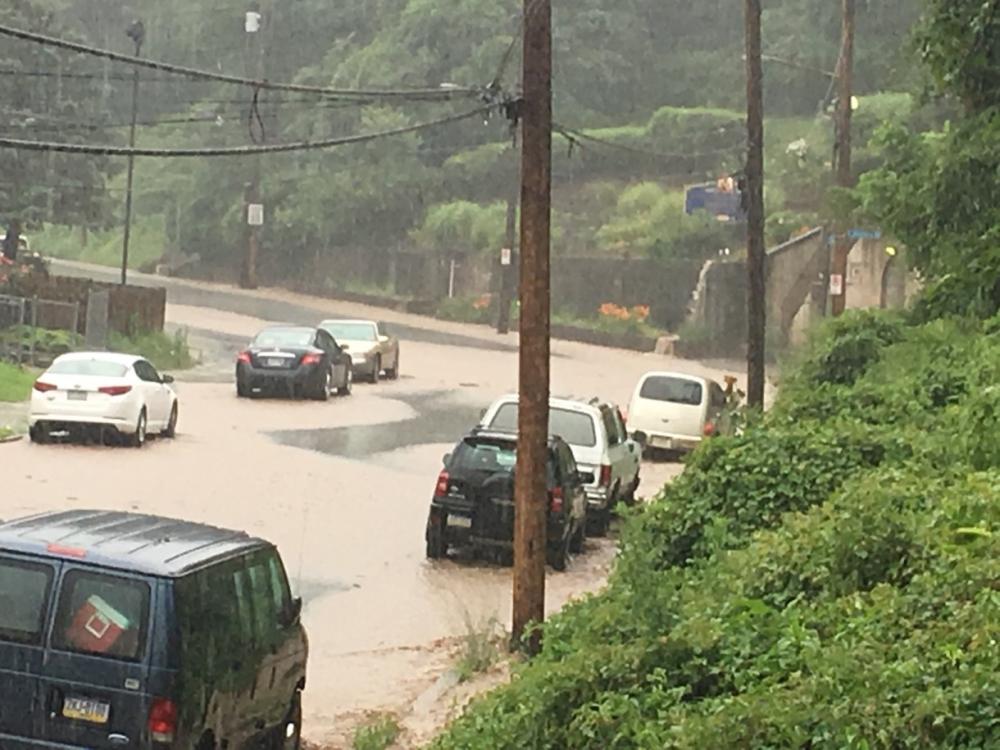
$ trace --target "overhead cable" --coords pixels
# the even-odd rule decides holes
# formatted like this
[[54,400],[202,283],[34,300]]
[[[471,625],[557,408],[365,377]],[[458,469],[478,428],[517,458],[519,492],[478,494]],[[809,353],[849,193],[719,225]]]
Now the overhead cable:
[[250,87],[259,90],[284,91],[313,94],[329,97],[357,97],[405,100],[425,100],[444,101],[460,98],[480,97],[483,93],[483,89],[457,86],[416,89],[344,89],[252,79],[208,71],[146,59],[23,30],[0,24],[0,35],[101,58],[129,65],[162,71],[200,80],[208,80]]
[[362,143],[442,126],[489,114],[495,106],[489,105],[459,114],[431,121],[388,130],[329,139],[244,147],[215,147],[191,149],[136,148],[38,141],[0,137],[0,148],[23,150],[110,156],[173,157],[196,157],[241,156],[315,150]]
[[554,123],[554,132],[560,135],[573,145],[583,145],[590,143],[639,155],[666,160],[676,160],[686,158],[697,158],[729,153],[746,146],[746,141],[742,140],[726,146],[695,153],[691,152],[669,153],[663,153],[613,142],[587,133],[583,131],[565,127]]

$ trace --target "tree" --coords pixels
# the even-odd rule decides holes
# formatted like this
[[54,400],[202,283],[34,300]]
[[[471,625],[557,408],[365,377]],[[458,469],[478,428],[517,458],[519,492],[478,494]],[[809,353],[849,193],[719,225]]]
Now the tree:
[[[0,77],[0,98],[5,133],[11,137],[42,140],[93,141],[95,124],[100,116],[98,88],[95,82],[68,76],[70,72],[80,70],[72,56],[54,52],[40,46],[6,40],[0,65],[10,72]],[[3,152],[0,165],[0,214],[7,224],[7,244],[14,248],[23,229],[48,221],[67,225],[88,227],[103,223],[108,213],[109,203],[104,180],[114,167],[108,159],[13,149]],[[0,20],[14,26],[56,35],[62,33],[50,14],[32,0],[14,0],[0,8]]]
[[1000,0],[932,0],[918,30],[920,51],[936,92],[962,101],[966,112],[942,132],[920,134],[899,125],[884,127],[879,139],[886,156],[886,166],[862,177],[857,195],[865,210],[907,245],[910,261],[931,285],[924,302],[928,314],[967,313],[989,316],[1000,310],[1000,182],[996,177],[1000,170]]

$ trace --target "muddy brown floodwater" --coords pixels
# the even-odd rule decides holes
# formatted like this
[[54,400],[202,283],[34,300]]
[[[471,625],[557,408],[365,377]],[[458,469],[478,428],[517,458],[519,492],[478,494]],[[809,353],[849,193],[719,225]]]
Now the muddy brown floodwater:
[[[142,451],[71,445],[34,446],[25,441],[0,447],[4,478],[0,501],[0,518],[71,507],[130,509],[245,529],[278,543],[294,586],[305,599],[304,620],[309,631],[311,652],[305,706],[305,737],[328,747],[348,747],[352,728],[373,710],[397,713],[407,730],[399,746],[410,747],[428,738],[449,713],[451,705],[479,683],[451,689],[439,679],[455,664],[457,637],[492,620],[510,626],[511,569],[465,559],[429,562],[424,557],[423,532],[429,500],[442,457],[494,397],[516,388],[516,355],[510,346],[493,346],[485,329],[432,323],[435,335],[402,343],[403,378],[374,386],[357,383],[353,396],[326,403],[236,399],[231,379],[233,353],[268,320],[288,319],[289,302],[269,312],[266,296],[254,304],[259,318],[234,310],[171,304],[167,312],[171,325],[189,327],[207,361],[191,372],[179,374],[177,387],[181,400],[180,435],[174,440],[155,440]],[[553,368],[553,392],[603,396],[625,404],[639,375],[649,369],[671,367],[719,376],[726,371],[657,357],[557,342]],[[614,558],[612,540],[590,540],[565,573],[548,575],[546,608],[553,613],[569,600],[602,587]],[[680,469],[676,464],[644,464],[641,494],[652,494]],[[326,301],[294,298],[299,308],[308,301],[315,320],[323,315]],[[190,285],[185,300],[193,299],[199,285]],[[226,304],[220,292],[211,301]]]

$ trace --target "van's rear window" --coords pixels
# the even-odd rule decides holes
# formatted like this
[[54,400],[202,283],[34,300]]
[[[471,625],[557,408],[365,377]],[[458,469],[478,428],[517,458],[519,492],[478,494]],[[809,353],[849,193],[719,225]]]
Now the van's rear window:
[[640,391],[640,398],[687,405],[701,405],[703,397],[703,387],[699,382],[686,379],[660,376],[653,376],[645,380]]
[[14,642],[31,645],[40,645],[48,598],[53,576],[53,569],[47,565],[11,559],[0,559],[0,641]]
[[148,583],[115,575],[74,570],[66,575],[63,581],[52,639],[53,647],[60,650],[131,660],[136,660],[142,655],[147,634],[150,591]]

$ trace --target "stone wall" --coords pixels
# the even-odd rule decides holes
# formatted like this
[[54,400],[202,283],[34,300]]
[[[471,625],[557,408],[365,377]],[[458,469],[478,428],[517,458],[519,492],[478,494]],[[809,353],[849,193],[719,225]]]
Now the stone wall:
[[[624,306],[649,305],[651,325],[674,331],[683,322],[698,276],[700,262],[687,260],[663,262],[646,259],[568,256],[556,256],[551,261],[552,309],[583,317],[594,317],[602,304],[609,302]],[[352,289],[352,282],[401,297],[424,301],[437,301],[447,296],[451,271],[449,254],[431,254],[402,251],[355,252],[349,250],[319,261],[307,278],[294,283],[295,288],[322,294]],[[456,297],[473,297],[496,291],[498,260],[493,256],[455,254],[454,293]]]

